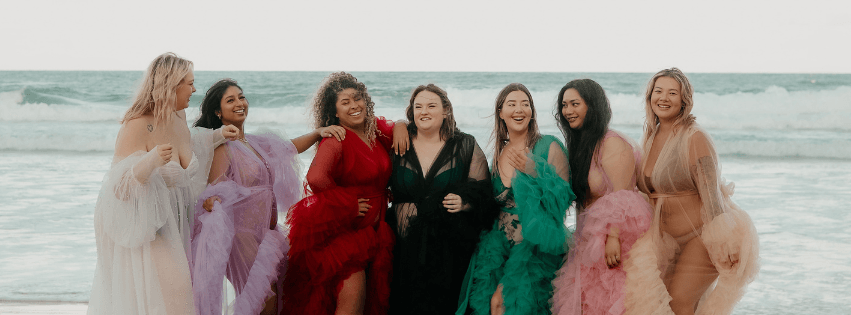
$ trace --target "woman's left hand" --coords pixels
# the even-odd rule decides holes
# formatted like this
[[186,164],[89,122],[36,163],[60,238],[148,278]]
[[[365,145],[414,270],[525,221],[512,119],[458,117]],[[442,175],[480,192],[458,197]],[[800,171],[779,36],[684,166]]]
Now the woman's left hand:
[[621,252],[621,248],[620,244],[619,237],[615,235],[608,235],[605,247],[605,253],[604,257],[609,268],[614,268],[618,266],[621,262],[620,256]]
[[456,213],[466,209],[468,206],[464,203],[462,199],[459,195],[450,193],[451,194],[447,194],[443,201],[443,206],[448,209],[446,210],[451,213]]
[[346,131],[343,127],[336,125],[330,125],[332,126],[322,127],[318,128],[319,134],[322,138],[326,138],[333,137],[339,141],[343,141],[345,137]]
[[402,156],[406,153],[409,148],[409,140],[410,142],[409,134],[407,128],[407,124],[403,121],[399,121],[394,124],[393,129],[393,143],[392,147],[395,154]]

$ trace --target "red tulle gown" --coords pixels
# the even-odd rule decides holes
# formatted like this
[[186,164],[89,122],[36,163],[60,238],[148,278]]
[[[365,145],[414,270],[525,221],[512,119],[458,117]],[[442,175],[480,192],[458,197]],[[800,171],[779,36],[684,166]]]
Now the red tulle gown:
[[[392,123],[378,117],[376,140],[370,145],[363,141],[353,132],[348,130],[343,142],[327,137],[320,144],[306,178],[309,195],[294,205],[288,214],[288,222],[291,226],[289,237],[291,246],[284,286],[284,314],[333,314],[336,308],[336,301],[344,280],[361,269],[366,271],[366,294],[364,314],[387,314],[390,278],[392,266],[393,233],[384,219],[388,203],[388,193],[387,186],[391,171],[389,151],[392,143]],[[370,208],[365,217],[358,217],[358,198],[369,199]]]

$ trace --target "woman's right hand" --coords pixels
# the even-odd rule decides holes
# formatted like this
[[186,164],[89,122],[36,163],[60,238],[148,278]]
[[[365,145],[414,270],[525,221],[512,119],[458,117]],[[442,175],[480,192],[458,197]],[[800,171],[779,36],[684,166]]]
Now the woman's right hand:
[[521,150],[517,148],[506,148],[504,152],[508,160],[508,164],[517,170],[524,173],[534,177],[535,176],[534,162],[529,156],[530,152],[528,148]]
[[172,160],[173,149],[172,144],[168,143],[166,144],[158,145],[156,148],[158,154],[160,158],[157,162],[162,162],[158,165],[161,166],[167,164],[168,162]]
[[215,202],[217,201],[221,203],[221,199],[217,196],[211,196],[205,200],[202,206],[207,212],[211,212]]
[[371,207],[372,206],[368,204],[369,199],[359,198],[358,201],[358,217],[364,217]]
[[223,126],[221,129],[222,136],[227,139],[232,141],[236,140],[239,134],[239,129],[233,125],[231,124],[229,125]]

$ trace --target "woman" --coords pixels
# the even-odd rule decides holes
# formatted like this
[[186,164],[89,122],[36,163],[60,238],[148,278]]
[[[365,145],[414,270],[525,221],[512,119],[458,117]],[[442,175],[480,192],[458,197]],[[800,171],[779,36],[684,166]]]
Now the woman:
[[727,184],[721,176],[718,158],[709,135],[696,122],[691,114],[693,89],[686,76],[679,69],[673,68],[657,72],[648,84],[645,98],[646,118],[643,146],[644,153],[638,184],[639,189],[648,195],[654,208],[654,217],[649,231],[635,243],[624,268],[627,272],[625,305],[627,314],[729,314],[744,292],[745,286],[754,279],[758,271],[758,243],[756,231],[748,215],[731,200],[733,184]]
[[549,314],[553,275],[562,263],[568,234],[564,222],[569,207],[575,197],[569,183],[569,169],[566,150],[557,138],[549,135],[541,136],[538,131],[534,106],[530,92],[523,84],[513,83],[505,87],[498,95],[495,106],[495,147],[492,178],[494,195],[501,206],[501,211],[491,230],[483,234],[481,240],[470,264],[468,288],[462,295],[463,302],[457,312],[464,312],[468,302],[474,314]]
[[570,152],[571,185],[576,195],[577,227],[567,262],[559,271],[554,284],[553,314],[623,314],[624,283],[626,276],[620,262],[627,259],[633,244],[650,226],[652,209],[635,185],[641,153],[628,137],[608,128],[612,113],[606,94],[602,87],[590,78],[570,81],[559,91],[556,117]]
[[394,201],[386,219],[397,235],[394,256],[393,282],[391,286],[390,314],[451,314],[458,308],[457,298],[472,254],[481,231],[492,224],[497,213],[492,194],[487,159],[473,137],[456,129],[452,106],[444,90],[432,84],[418,86],[413,92],[406,112],[407,120],[415,122],[408,127],[412,151],[405,155],[396,155],[393,161],[393,173],[390,180]]
[[[299,161],[296,155],[306,150],[324,136],[335,136],[341,140],[344,132],[340,126],[329,126],[289,141],[271,132],[248,136],[244,132],[244,126],[248,113],[249,103],[236,81],[224,79],[213,84],[207,92],[201,105],[201,114],[193,126],[212,129],[225,125],[234,125],[239,131],[236,141],[230,141],[216,148],[208,181],[210,185],[200,196],[196,206],[192,237],[193,258],[190,262],[193,279],[196,304],[200,314],[221,314],[222,280],[225,276],[233,284],[236,294],[233,313],[241,314],[277,313],[281,295],[276,293],[277,299],[266,300],[273,293],[281,292],[282,280],[278,270],[288,246],[284,232],[278,224],[278,210],[285,211],[300,198]],[[210,214],[215,204],[218,211]],[[270,292],[270,284],[275,285]]]
[[344,141],[326,139],[321,142],[306,177],[309,196],[296,203],[288,214],[287,222],[291,225],[289,237],[291,243],[285,281],[284,310],[291,314],[330,314],[334,313],[357,314],[383,314],[387,312],[393,243],[393,232],[383,219],[387,208],[388,198],[387,186],[391,171],[389,154],[393,135],[408,137],[403,123],[394,126],[392,122],[373,115],[374,105],[364,84],[347,72],[332,73],[320,87],[314,100],[312,109],[317,128],[337,124],[347,129]]
[[186,219],[197,195],[199,182],[206,178],[213,149],[228,137],[235,137],[235,127],[227,126],[216,132],[202,132],[191,136],[183,113],[195,88],[192,62],[167,52],[154,59],[148,68],[133,103],[123,117],[112,165],[104,180],[95,209],[94,226],[98,252],[98,258],[88,310],[88,314],[189,314],[194,312],[189,271],[181,235],[188,235]]

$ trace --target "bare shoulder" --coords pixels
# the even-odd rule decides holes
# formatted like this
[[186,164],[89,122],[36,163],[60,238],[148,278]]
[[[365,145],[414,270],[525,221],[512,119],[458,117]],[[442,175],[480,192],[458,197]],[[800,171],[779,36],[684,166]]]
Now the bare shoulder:
[[149,123],[147,119],[143,117],[138,117],[125,122],[122,125],[119,131],[115,146],[116,150],[116,156],[127,156],[139,150],[148,150],[147,146],[153,130],[153,126]]
[[153,124],[145,117],[139,117],[126,121],[121,127],[119,134],[119,141],[123,140],[132,141],[138,141],[144,143],[146,143],[154,130]]
[[217,157],[222,156],[226,156],[226,155],[228,148],[228,144],[226,143],[221,145],[220,145],[214,149],[214,156]]
[[602,148],[603,151],[609,151],[616,152],[628,149],[631,151],[632,147],[628,142],[621,138],[614,136],[603,139]]

